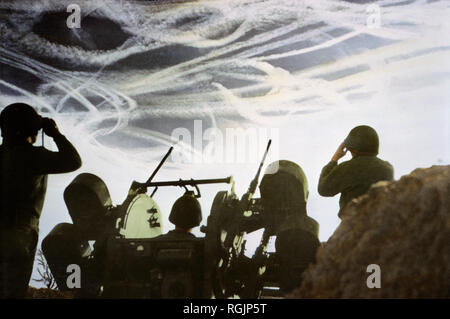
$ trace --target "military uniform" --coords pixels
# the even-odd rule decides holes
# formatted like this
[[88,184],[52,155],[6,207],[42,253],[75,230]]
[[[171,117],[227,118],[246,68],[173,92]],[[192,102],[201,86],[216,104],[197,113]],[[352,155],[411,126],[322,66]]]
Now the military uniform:
[[7,298],[23,298],[28,287],[28,282],[31,275],[38,236],[39,221],[44,201],[47,185],[47,174],[62,173],[74,171],[81,166],[81,160],[79,154],[70,142],[62,134],[54,137],[59,152],[53,152],[41,147],[35,147],[29,143],[25,142],[18,144],[4,144],[0,146],[0,228],[1,240],[0,263],[0,297]]
[[194,240],[202,240],[194,235],[188,230],[192,228],[200,225],[202,218],[201,208],[200,204],[192,192],[188,191],[177,200],[172,207],[169,217],[169,221],[175,225],[176,229],[172,230],[165,234],[158,236],[157,239],[162,240],[187,240],[185,241]]
[[279,272],[280,290],[285,296],[300,286],[303,273],[311,263],[315,262],[315,258],[316,252],[320,245],[317,235],[303,228],[290,228],[277,233],[275,244],[276,254],[280,267]]
[[339,204],[340,207],[339,216],[344,206],[353,199],[367,192],[371,185],[379,181],[393,179],[393,168],[390,163],[377,157],[379,144],[378,136],[374,129],[368,126],[358,126],[351,131],[343,144],[351,151],[354,152],[354,156],[351,160],[343,162],[339,164],[335,161],[330,161],[322,170],[319,181],[318,187],[318,191],[320,195],[328,197],[341,193]]
[[196,236],[189,232],[184,231],[176,229],[174,230],[172,230],[165,234],[157,237],[158,239],[169,240],[189,240],[196,239]]
[[192,192],[188,191],[177,200],[172,207],[169,217],[169,221],[175,225],[176,229],[172,230],[165,234],[157,237],[155,242],[160,241],[160,245],[157,249],[157,268],[153,269],[155,277],[159,278],[160,288],[157,296],[164,299],[180,298],[184,299],[189,298],[200,298],[204,296],[203,290],[205,273],[204,268],[204,238],[198,238],[192,234],[189,230],[200,225],[202,218],[201,208],[200,204]]
[[307,215],[306,206],[309,193],[307,178],[300,166],[290,161],[282,160],[269,165],[261,182],[260,188],[264,211],[268,211],[267,219],[273,224],[276,237],[275,246],[277,259],[279,263],[279,267],[276,271],[282,294],[287,295],[301,284],[301,276],[306,268],[315,261],[315,255],[320,243],[318,238],[319,226],[317,222]]

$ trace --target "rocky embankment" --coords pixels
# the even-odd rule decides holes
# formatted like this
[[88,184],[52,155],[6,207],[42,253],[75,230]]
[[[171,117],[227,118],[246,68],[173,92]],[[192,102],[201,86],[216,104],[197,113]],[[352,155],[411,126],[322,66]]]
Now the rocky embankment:
[[[417,169],[395,182],[381,182],[373,186],[368,193],[353,201],[345,208],[341,224],[325,245],[318,250],[317,262],[305,271],[302,285],[290,296],[294,298],[450,298],[450,166],[434,166],[426,169]],[[367,267],[372,264],[379,265],[379,279],[380,288],[368,288],[367,281],[374,283],[374,270],[367,271]]]

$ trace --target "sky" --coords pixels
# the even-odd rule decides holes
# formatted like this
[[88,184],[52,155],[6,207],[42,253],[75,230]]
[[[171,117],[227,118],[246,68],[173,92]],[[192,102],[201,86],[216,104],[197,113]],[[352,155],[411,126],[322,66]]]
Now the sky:
[[[145,181],[171,145],[175,146],[174,154],[154,180],[166,180],[235,177],[237,195],[242,196],[255,174],[268,138],[272,138],[272,145],[266,165],[281,158],[297,162],[306,173],[310,189],[308,214],[320,223],[320,241],[326,241],[338,226],[338,197],[324,198],[317,193],[317,185],[322,167],[327,164],[336,149],[353,127],[364,124],[376,128],[380,138],[380,157],[394,165],[395,180],[417,168],[449,164],[450,40],[450,1],[358,1],[312,0],[306,1],[198,1],[172,5],[160,5],[114,1],[80,1],[81,28],[69,28],[66,24],[68,5],[78,1],[7,1],[0,3],[0,107],[19,101],[30,103],[42,113],[55,119],[61,130],[78,149],[84,164],[78,172],[50,177],[40,225],[40,241],[58,223],[71,221],[62,197],[64,189],[78,173],[93,172],[105,181],[115,205],[122,203],[132,180]],[[182,188],[160,188],[154,197],[162,211],[165,231],[172,229],[167,219],[172,203],[183,194]],[[207,185],[201,187],[204,224],[216,192],[230,189],[229,185]],[[227,136],[240,130],[251,130],[256,136],[254,145],[227,143]],[[239,147],[250,148],[242,162],[226,160],[226,154],[243,154]],[[180,162],[176,154],[195,152],[195,160]],[[257,245],[261,232],[248,236],[249,247]],[[221,149],[224,157],[212,158],[206,155]],[[212,139],[211,132],[221,133],[225,140]],[[50,139],[45,138],[45,147],[56,150]],[[190,137],[180,142],[178,134],[189,132]]]

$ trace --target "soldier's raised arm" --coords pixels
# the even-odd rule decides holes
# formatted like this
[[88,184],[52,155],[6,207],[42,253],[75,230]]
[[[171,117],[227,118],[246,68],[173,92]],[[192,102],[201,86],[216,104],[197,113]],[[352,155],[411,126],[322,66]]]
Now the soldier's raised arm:
[[54,120],[46,118],[43,125],[44,133],[49,136],[52,137],[58,149],[58,152],[53,152],[43,148],[39,148],[37,151],[37,155],[34,163],[34,167],[37,173],[42,174],[50,174],[71,172],[81,167],[82,161],[78,152],[72,144],[59,130]]
[[319,181],[318,187],[318,191],[320,195],[326,197],[335,195],[339,193],[343,190],[346,172],[345,171],[345,166],[339,166],[337,161],[346,155],[347,151],[344,143],[341,143],[334,154],[331,160],[322,170]]
[[334,196],[339,193],[345,188],[345,184],[347,172],[345,163],[339,164],[335,161],[330,161],[322,170],[319,181],[318,186],[318,193],[322,196],[329,197]]

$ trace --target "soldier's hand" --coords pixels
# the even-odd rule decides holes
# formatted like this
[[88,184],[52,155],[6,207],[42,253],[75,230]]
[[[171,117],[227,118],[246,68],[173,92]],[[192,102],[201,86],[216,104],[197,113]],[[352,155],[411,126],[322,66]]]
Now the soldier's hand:
[[346,147],[344,143],[341,143],[333,156],[331,160],[332,161],[336,162],[341,158],[346,155],[347,151]]
[[42,124],[43,130],[45,134],[51,137],[55,137],[61,134],[54,120],[49,118],[43,118],[43,122]]

